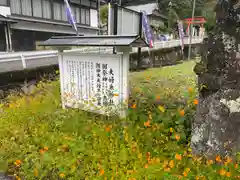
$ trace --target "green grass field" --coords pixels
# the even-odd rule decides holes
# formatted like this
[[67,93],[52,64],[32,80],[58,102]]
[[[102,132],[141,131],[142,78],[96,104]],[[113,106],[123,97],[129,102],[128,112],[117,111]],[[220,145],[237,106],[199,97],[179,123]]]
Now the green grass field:
[[130,74],[131,88],[131,106],[128,117],[124,119],[110,118],[108,119],[95,114],[91,114],[78,110],[65,110],[61,109],[59,90],[59,82],[40,83],[34,92],[30,95],[21,97],[13,95],[9,97],[9,103],[0,105],[0,170],[18,179],[35,180],[35,179],[54,180],[58,179],[79,180],[83,179],[88,180],[146,180],[167,180],[184,179],[195,180],[210,179],[214,180],[223,179],[236,179],[240,172],[239,166],[228,159],[218,157],[214,160],[207,160],[203,158],[193,156],[189,147],[189,126],[195,112],[197,102],[195,84],[196,77],[192,71],[195,62],[190,61],[179,65],[168,67],[151,69],[146,71],[133,73]]

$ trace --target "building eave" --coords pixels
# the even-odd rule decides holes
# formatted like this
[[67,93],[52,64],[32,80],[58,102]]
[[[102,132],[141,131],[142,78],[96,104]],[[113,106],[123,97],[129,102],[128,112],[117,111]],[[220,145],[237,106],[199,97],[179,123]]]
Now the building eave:
[[[22,17],[18,15],[11,15],[7,17],[9,18],[16,21],[19,20],[31,22],[43,23],[48,24],[60,25],[65,26],[72,26],[69,23],[59,22],[49,20],[37,19],[29,17]],[[81,25],[77,24],[77,27],[87,29],[95,30],[99,30],[99,28],[88,26]]]

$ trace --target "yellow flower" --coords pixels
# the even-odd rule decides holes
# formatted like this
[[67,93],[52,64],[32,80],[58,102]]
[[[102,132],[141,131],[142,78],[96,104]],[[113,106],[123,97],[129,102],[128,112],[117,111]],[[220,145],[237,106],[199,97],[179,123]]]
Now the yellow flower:
[[38,175],[38,171],[35,167],[34,172],[34,176],[37,177]]
[[64,173],[60,173],[59,176],[60,178],[64,178],[65,176],[65,174]]
[[227,157],[225,162],[223,163],[226,165],[230,164],[232,161],[233,160],[229,157]]
[[72,170],[75,170],[77,168],[75,167],[77,166],[73,165],[71,166]]
[[173,128],[172,127],[169,129],[170,133],[173,133]]
[[185,172],[189,173],[190,172],[190,168],[187,168],[186,167]]
[[158,108],[163,114],[165,112],[165,108],[162,106],[158,106]]
[[174,161],[172,159],[169,163],[169,167],[172,168],[174,168]]

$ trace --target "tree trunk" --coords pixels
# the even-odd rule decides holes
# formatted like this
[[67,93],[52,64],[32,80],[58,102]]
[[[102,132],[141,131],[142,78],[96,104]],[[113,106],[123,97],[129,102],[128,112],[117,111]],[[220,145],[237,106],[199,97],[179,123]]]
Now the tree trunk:
[[209,35],[202,45],[201,62],[196,64],[194,70],[198,76],[199,102],[195,119],[193,123],[191,144],[193,151],[193,153],[197,155],[204,154],[211,158],[212,156],[221,155],[225,156],[226,155],[233,156],[235,153],[240,152],[240,0],[218,0],[215,8],[217,23],[213,34]]

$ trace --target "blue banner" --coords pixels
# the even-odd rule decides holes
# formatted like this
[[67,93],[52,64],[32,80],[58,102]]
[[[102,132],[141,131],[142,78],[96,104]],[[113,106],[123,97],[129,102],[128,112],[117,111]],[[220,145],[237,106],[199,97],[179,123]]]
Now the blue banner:
[[148,21],[148,17],[146,11],[141,11],[143,16],[142,17],[142,24],[145,37],[146,40],[150,48],[153,48],[153,37],[149,22]]
[[68,0],[64,0],[66,5],[66,11],[67,19],[69,23],[70,24],[71,24],[74,29],[75,30],[77,35],[78,35],[78,32],[75,19],[72,13],[70,6],[68,2]]

